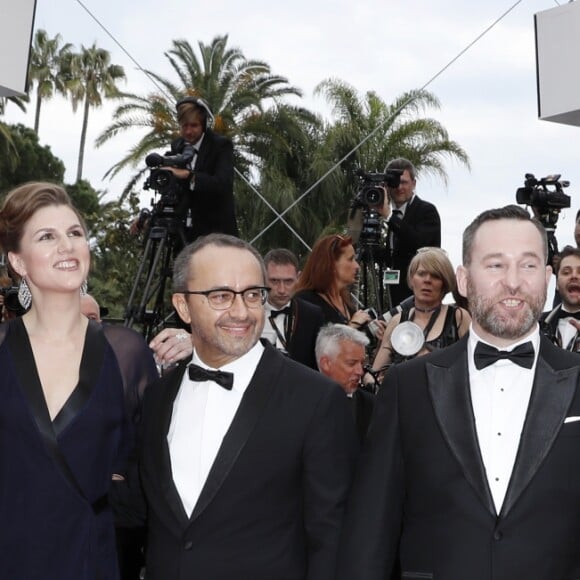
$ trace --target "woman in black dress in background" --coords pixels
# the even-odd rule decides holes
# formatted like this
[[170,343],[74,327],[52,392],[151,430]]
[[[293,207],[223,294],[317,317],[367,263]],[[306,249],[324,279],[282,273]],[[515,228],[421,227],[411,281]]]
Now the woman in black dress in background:
[[0,211],[0,243],[12,266],[22,279],[19,297],[30,309],[25,315],[0,327],[0,511],[0,579],[118,580],[113,518],[106,499],[112,477],[123,472],[130,431],[127,409],[133,407],[146,384],[156,376],[152,355],[141,336],[127,328],[101,325],[82,316],[80,309],[80,293],[89,271],[90,257],[85,224],[63,188],[47,183],[30,183],[8,193]]
[[350,237],[334,234],[321,237],[315,244],[308,258],[298,281],[296,297],[311,302],[321,308],[327,323],[338,323],[347,324],[359,329],[371,320],[369,314],[355,308],[350,293],[351,288],[355,284],[360,267],[355,257],[355,251]]

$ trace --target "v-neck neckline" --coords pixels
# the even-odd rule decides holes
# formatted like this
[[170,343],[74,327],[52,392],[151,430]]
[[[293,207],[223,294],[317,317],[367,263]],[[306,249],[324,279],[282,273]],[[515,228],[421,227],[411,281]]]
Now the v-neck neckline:
[[15,319],[12,324],[7,339],[14,356],[16,370],[22,389],[25,393],[39,429],[46,435],[50,431],[57,437],[71,423],[90,397],[96,383],[98,370],[101,365],[104,354],[105,339],[102,327],[91,320],[87,326],[79,370],[79,380],[53,419],[51,419],[45,395],[43,390],[29,337],[22,319]]

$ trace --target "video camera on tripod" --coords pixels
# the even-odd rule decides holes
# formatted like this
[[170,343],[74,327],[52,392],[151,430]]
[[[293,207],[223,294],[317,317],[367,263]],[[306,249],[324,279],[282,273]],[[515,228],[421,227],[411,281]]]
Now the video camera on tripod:
[[186,232],[187,224],[186,216],[182,215],[181,200],[186,193],[187,181],[176,177],[167,167],[187,169],[195,154],[195,148],[184,140],[181,153],[172,155],[149,154],[145,159],[147,166],[151,169],[150,174],[144,185],[144,189],[153,189],[161,196],[156,203],[152,202],[152,210],[142,210],[137,221],[137,229],[140,230],[147,226],[145,247],[140,261],[126,308],[124,319],[125,326],[131,327],[134,323],[143,324],[143,334],[150,340],[172,316],[172,311],[168,314],[166,290],[172,274],[173,257],[187,242]]
[[358,169],[356,174],[360,182],[360,188],[351,203],[349,215],[349,228],[355,231],[357,227],[351,227],[351,222],[362,212],[362,222],[359,229],[358,235],[353,235],[355,243],[376,247],[380,245],[381,231],[381,223],[379,209],[384,205],[386,188],[398,188],[403,171],[394,169],[388,170],[384,173],[368,172]]
[[367,172],[360,169],[355,171],[360,183],[359,189],[351,202],[348,218],[347,229],[357,249],[357,260],[361,266],[359,290],[363,298],[363,304],[373,304],[379,312],[383,312],[385,304],[390,304],[390,299],[383,286],[383,282],[388,260],[387,248],[382,241],[382,234],[383,228],[380,210],[385,202],[386,188],[399,188],[402,170],[396,169],[390,169],[383,173],[373,172]]
[[181,153],[174,155],[160,155],[156,153],[152,153],[147,156],[145,160],[146,164],[151,170],[149,175],[144,185],[145,190],[152,189],[159,193],[161,197],[159,201],[162,207],[173,207],[177,206],[181,198],[183,189],[183,185],[169,169],[165,169],[165,167],[173,167],[185,169],[194,157],[195,151],[194,146],[186,142]]
[[535,216],[540,222],[546,231],[548,240],[548,264],[552,264],[552,258],[559,252],[555,235],[556,226],[561,210],[571,208],[571,197],[563,192],[563,188],[567,188],[571,182],[564,180],[560,180],[561,174],[551,175],[538,179],[531,172],[525,175],[524,187],[518,188],[516,192],[516,200],[518,204],[530,206]]

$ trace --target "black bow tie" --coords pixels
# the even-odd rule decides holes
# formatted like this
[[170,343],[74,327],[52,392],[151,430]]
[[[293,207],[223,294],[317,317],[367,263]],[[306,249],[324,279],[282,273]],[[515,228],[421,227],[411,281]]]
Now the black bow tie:
[[557,313],[557,320],[559,320],[567,318],[572,318],[578,320],[580,320],[580,311],[574,312],[569,312],[565,311],[561,308],[560,308]]
[[197,382],[212,381],[226,389],[231,390],[233,386],[233,380],[234,376],[233,373],[216,370],[216,371],[203,368],[194,364],[190,364],[188,368],[189,376],[190,380]]
[[530,341],[518,346],[511,351],[499,350],[494,347],[481,342],[477,343],[474,353],[474,362],[477,370],[483,369],[499,360],[506,359],[511,361],[524,368],[531,369],[534,362],[534,349],[532,343]]
[[291,308],[290,306],[286,306],[286,307],[280,310],[272,310],[270,314],[270,318],[275,318],[279,315],[284,315],[289,316],[291,312]]

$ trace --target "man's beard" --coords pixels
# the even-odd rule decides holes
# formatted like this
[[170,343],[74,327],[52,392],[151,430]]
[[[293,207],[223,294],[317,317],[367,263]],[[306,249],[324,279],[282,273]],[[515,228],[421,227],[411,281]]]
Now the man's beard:
[[[498,305],[500,297],[490,298],[484,298],[476,294],[470,278],[467,279],[467,292],[470,314],[483,330],[496,337],[509,340],[517,340],[530,332],[541,316],[546,299],[546,289],[540,297],[527,294],[518,294],[518,298],[525,300],[526,308],[511,313],[504,311],[499,312]],[[508,294],[502,298],[509,298]]]

